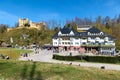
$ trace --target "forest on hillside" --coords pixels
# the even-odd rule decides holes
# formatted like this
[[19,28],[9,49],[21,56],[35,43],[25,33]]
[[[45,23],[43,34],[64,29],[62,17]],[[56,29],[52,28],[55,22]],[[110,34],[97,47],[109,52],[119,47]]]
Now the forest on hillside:
[[[110,18],[109,16],[104,17],[100,16],[96,17],[93,21],[91,17],[82,18],[76,17],[74,19],[70,20],[66,20],[64,27],[62,21],[51,20],[46,22],[47,26],[46,25],[47,29],[46,30],[42,29],[44,30],[30,29],[25,28],[10,30],[12,31],[7,32],[7,29],[9,26],[5,24],[2,24],[1,22],[0,27],[0,44],[1,46],[2,42],[5,42],[9,44],[10,44],[10,37],[13,37],[14,43],[12,44],[16,45],[14,44],[23,45],[27,45],[35,43],[37,43],[41,45],[45,44],[52,43],[52,37],[60,28],[67,27],[71,27],[75,29],[76,29],[77,26],[86,25],[91,25],[96,27],[102,31],[107,33],[111,35],[116,38],[116,45],[117,49],[120,49],[120,34],[119,36],[120,32],[120,15],[116,16],[114,18]],[[14,27],[15,29],[16,25],[16,23]]]

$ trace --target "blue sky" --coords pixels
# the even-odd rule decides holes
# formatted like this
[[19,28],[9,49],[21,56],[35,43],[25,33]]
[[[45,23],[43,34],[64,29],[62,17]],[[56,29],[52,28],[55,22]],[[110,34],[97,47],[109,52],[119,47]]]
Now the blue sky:
[[19,18],[28,18],[33,21],[36,22],[42,21],[55,20],[60,21],[64,23],[66,19],[74,19],[76,16],[81,18],[88,17],[92,17],[92,19],[95,19],[99,15],[104,17],[106,16],[110,16],[112,18],[116,15],[120,14],[120,0],[0,0],[0,24],[7,24],[11,26],[12,26],[17,22]]

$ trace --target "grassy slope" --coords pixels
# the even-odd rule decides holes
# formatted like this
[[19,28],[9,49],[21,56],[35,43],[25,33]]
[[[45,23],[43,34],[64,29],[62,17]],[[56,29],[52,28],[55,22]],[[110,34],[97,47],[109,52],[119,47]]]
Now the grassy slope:
[[3,78],[3,79],[14,80],[22,80],[20,79],[25,80],[120,80],[120,72],[116,71],[103,70],[94,68],[87,68],[76,66],[65,65],[57,64],[42,63],[36,62],[37,63],[29,62],[12,61],[0,61],[0,79]]
[[33,51],[31,50],[23,50],[12,48],[0,48],[0,54],[2,54],[6,56],[8,56],[13,59],[18,59],[20,57],[20,53],[29,53]]
[[[47,43],[52,43],[52,36],[53,36],[55,32],[52,30],[38,30],[34,28],[29,29],[27,28],[17,28],[12,30],[11,30],[8,32],[1,34],[0,35],[0,40],[1,40],[9,44],[10,44],[10,37],[12,37],[14,42],[13,41],[13,45],[16,45],[17,44],[22,46],[25,45],[36,43],[36,42],[40,44],[40,45],[49,44]],[[28,35],[28,38],[27,36],[25,40],[23,37],[23,33],[24,34]]]

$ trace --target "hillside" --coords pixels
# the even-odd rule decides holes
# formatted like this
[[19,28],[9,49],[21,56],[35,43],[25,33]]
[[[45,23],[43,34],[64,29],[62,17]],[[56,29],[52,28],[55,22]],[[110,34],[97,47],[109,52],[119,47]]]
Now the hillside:
[[5,41],[5,42],[10,44],[10,37],[14,38],[13,39],[13,44],[16,45],[14,44],[22,45],[26,45],[35,43],[39,43],[41,45],[49,43],[52,43],[52,37],[54,33],[52,30],[39,30],[32,28],[33,29],[27,28],[16,28],[12,30],[11,30],[8,32],[6,32],[0,35],[0,40]]

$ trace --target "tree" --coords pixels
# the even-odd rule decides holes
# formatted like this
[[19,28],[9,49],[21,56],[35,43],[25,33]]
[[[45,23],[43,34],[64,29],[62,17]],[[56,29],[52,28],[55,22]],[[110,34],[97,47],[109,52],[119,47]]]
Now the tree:
[[110,17],[108,16],[105,17],[105,22],[108,23],[109,23],[110,19]]
[[120,13],[117,19],[117,24],[119,24],[120,22]]
[[19,23],[17,23],[19,22],[15,23],[14,27],[16,28],[19,27]]
[[108,30],[110,27],[110,18],[111,17],[107,16],[105,18],[105,26]]
[[59,31],[59,29],[60,28],[56,27],[54,29],[55,32]]
[[108,24],[107,22],[105,26],[108,30],[110,27],[109,22]]
[[0,33],[3,33],[7,31],[8,25],[2,24],[0,24]]
[[26,27],[30,27],[30,24],[27,23],[23,25]]
[[67,23],[64,27],[72,28],[76,30],[77,30],[77,24],[74,22],[70,22],[72,23]]
[[56,27],[60,28],[62,24],[61,21],[51,20],[50,20],[46,22],[48,29],[53,30],[54,30],[55,26]]

